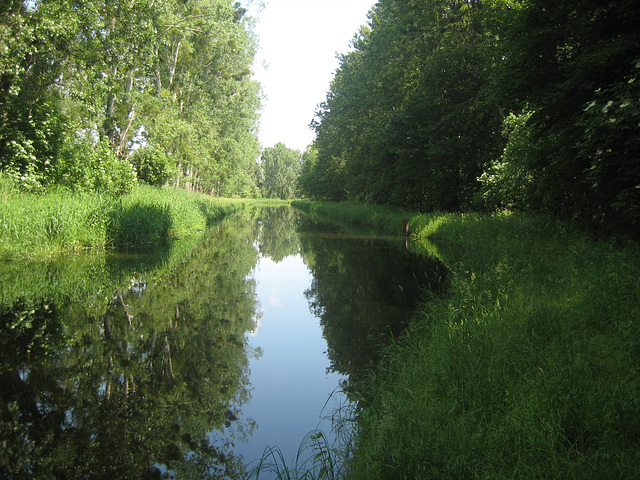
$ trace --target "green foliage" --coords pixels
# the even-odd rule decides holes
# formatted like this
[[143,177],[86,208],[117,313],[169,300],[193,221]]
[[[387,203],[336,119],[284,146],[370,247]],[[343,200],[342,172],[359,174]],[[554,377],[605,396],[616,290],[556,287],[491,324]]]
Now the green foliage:
[[585,132],[578,146],[578,155],[583,162],[589,196],[588,211],[598,222],[613,226],[617,229],[635,232],[640,225],[640,166],[637,160],[640,156],[640,143],[637,132],[640,121],[640,59],[633,63],[626,81],[618,83],[605,90],[601,89],[595,92],[594,100],[588,103],[578,123]]
[[0,170],[9,170],[20,176],[28,177],[41,185],[45,184],[46,167],[57,154],[67,128],[66,119],[59,105],[60,93],[51,87],[62,71],[61,52],[57,47],[67,34],[59,23],[62,19],[41,18],[36,9],[27,9],[22,1],[15,0],[3,3],[0,9],[0,86]]
[[637,167],[638,145],[638,119],[637,62],[640,57],[640,34],[635,26],[640,20],[640,9],[636,1],[604,2],[581,0],[577,2],[521,1],[458,2],[446,0],[414,1],[382,0],[373,7],[369,22],[353,40],[353,50],[340,57],[340,63],[325,102],[318,109],[315,120],[317,160],[305,170],[300,184],[304,195],[337,201],[350,199],[425,211],[456,211],[479,207],[491,210],[504,208],[547,213],[578,220],[601,229],[637,232],[640,174]]
[[15,98],[11,104],[7,105],[8,115],[8,121],[0,123],[0,169],[11,174],[16,179],[17,183],[23,191],[34,192],[41,190],[52,182],[51,175],[51,166],[60,153],[68,127],[64,116],[60,111],[54,98],[34,105],[25,105],[29,100],[22,95]]
[[260,163],[261,175],[261,188],[264,197],[270,198],[291,199],[296,193],[296,187],[298,178],[302,165],[302,156],[299,151],[287,148],[283,143],[279,143],[272,147],[266,148],[262,154]]
[[[135,2],[117,0],[107,3],[90,0],[79,6],[72,0],[41,0],[36,5],[16,0],[0,6],[0,36],[4,50],[0,54],[0,170],[8,171],[21,180],[25,189],[32,192],[58,182],[85,190],[92,188],[126,191],[128,158],[136,146],[147,145],[155,153],[136,159],[146,182],[156,185],[166,182],[220,195],[243,195],[256,194],[250,168],[259,153],[256,131],[260,87],[249,75],[256,47],[251,24],[240,4],[227,0],[191,0],[184,2],[140,0]],[[83,151],[87,144],[78,145],[78,138],[88,138],[90,143],[99,143],[100,157],[108,147],[121,164],[109,160],[106,167],[116,177],[110,180],[102,177],[89,153]],[[79,155],[78,168],[69,164],[72,155]],[[168,164],[159,151],[170,158]],[[81,170],[88,166],[89,171],[84,175]]]
[[637,77],[636,63],[640,55],[640,34],[635,26],[640,20],[640,9],[636,1],[598,2],[587,0],[572,2],[549,2],[545,0],[526,1],[503,17],[501,43],[505,60],[499,66],[495,91],[503,104],[514,110],[527,109],[533,112],[528,122],[531,146],[527,155],[528,171],[535,179],[534,201],[525,197],[521,203],[530,204],[535,209],[577,219],[602,227],[637,231],[638,209],[637,186],[640,182],[640,173],[637,168],[638,92],[633,80]]
[[176,171],[176,166],[169,156],[164,153],[161,149],[147,146],[135,151],[131,157],[131,161],[135,168],[137,173],[137,178],[142,182],[146,184],[159,187],[164,185],[174,178]]
[[249,20],[245,19],[239,4],[225,0],[206,1],[192,0],[176,6],[171,2],[161,2],[156,18],[157,28],[163,33],[156,45],[158,61],[152,66],[154,78],[153,93],[141,106],[145,116],[145,136],[149,143],[171,154],[178,168],[175,184],[217,195],[244,196],[255,194],[255,185],[250,173],[251,166],[259,155],[259,145],[255,136],[259,95],[258,85],[250,76],[255,47]]
[[136,172],[133,166],[125,160],[118,159],[108,144],[103,141],[96,143],[86,140],[70,140],[64,146],[52,170],[50,177],[56,185],[60,185],[74,191],[107,193],[113,195],[123,195],[131,191],[137,181]]
[[524,210],[533,208],[533,193],[535,186],[535,178],[530,172],[531,157],[535,154],[531,132],[526,125],[532,113],[524,113],[520,115],[511,114],[504,120],[504,127],[507,144],[501,157],[491,163],[478,179],[482,185],[479,201],[487,208],[491,210],[507,209]]
[[484,12],[493,8],[494,1],[480,7],[479,2],[413,2],[388,0],[377,3],[370,15],[370,28],[363,27],[354,41],[354,51],[343,56],[326,101],[319,109],[315,123],[318,158],[303,193],[333,200],[353,199],[370,202],[393,204],[406,208],[453,210],[467,207],[478,187],[476,178],[500,147],[498,108],[488,96],[491,67],[496,60],[493,44],[495,40],[480,20]]
[[308,194],[314,190],[314,171],[316,167],[317,159],[317,151],[311,144],[302,155],[302,164],[297,181],[297,191],[306,193]]

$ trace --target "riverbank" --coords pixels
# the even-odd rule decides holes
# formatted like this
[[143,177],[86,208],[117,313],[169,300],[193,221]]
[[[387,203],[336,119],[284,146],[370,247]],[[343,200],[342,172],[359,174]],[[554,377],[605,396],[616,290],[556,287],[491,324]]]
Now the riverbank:
[[373,401],[360,413],[354,459],[349,464],[347,479],[434,478],[633,478],[640,469],[640,285],[640,249],[637,243],[597,239],[551,218],[513,215],[422,215],[351,203],[337,204],[294,202],[296,207],[326,218],[375,225],[388,233],[400,233],[403,217],[410,220],[412,239],[409,247],[437,255],[451,270],[451,288],[446,298],[433,298],[423,304],[407,334],[389,352],[384,366],[373,378]]
[[58,253],[94,249],[112,248],[122,250],[141,249],[151,250],[164,247],[172,239],[181,238],[202,231],[223,217],[245,207],[245,201],[221,199],[173,188],[160,188],[144,186],[135,187],[132,192],[122,197],[115,197],[98,194],[79,194],[63,190],[42,195],[21,194],[13,192],[5,186],[0,192],[0,260],[48,256]]

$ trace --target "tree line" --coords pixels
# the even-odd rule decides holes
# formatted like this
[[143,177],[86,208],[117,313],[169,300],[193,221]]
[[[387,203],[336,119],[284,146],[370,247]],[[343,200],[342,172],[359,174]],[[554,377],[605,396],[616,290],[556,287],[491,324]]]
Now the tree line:
[[369,23],[354,37],[351,51],[339,57],[340,63],[324,103],[319,106],[311,126],[317,134],[308,163],[303,166],[300,182],[302,194],[333,200],[353,199],[423,210],[506,209],[549,213],[607,227],[635,229],[640,222],[640,173],[639,150],[640,92],[637,79],[640,67],[640,6],[636,1],[553,0],[379,0],[369,14]]
[[58,184],[78,190],[104,190],[119,193],[138,181],[159,185],[167,183],[218,195],[251,195],[256,193],[254,173],[259,147],[256,135],[260,98],[258,83],[250,77],[256,46],[251,23],[240,3],[222,0],[7,0],[0,3],[0,170],[16,179],[24,190],[34,191]]
[[636,229],[640,220],[640,173],[639,150],[640,94],[637,76],[640,65],[640,8],[634,0],[607,1],[583,0],[379,0],[370,12],[369,21],[353,39],[352,50],[342,56],[325,101],[319,106],[312,124],[317,138],[304,154],[279,145],[261,151],[256,135],[261,88],[250,76],[256,47],[251,20],[240,3],[227,0],[6,0],[0,3],[0,171],[14,179],[25,192],[61,185],[75,189],[123,192],[139,181],[155,185],[168,184],[218,195],[286,197],[301,195],[333,200],[353,199],[419,210],[505,209],[549,213],[614,228]]

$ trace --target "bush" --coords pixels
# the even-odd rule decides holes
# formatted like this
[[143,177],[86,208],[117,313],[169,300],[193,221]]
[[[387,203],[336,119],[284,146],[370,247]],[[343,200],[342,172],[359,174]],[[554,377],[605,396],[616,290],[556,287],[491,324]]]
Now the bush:
[[636,60],[631,67],[628,80],[617,84],[608,89],[598,89],[594,94],[593,100],[587,104],[578,123],[584,133],[578,144],[578,156],[583,166],[585,186],[589,188],[585,196],[583,208],[585,216],[591,215],[595,221],[622,230],[637,233],[640,222],[640,163],[637,159],[640,155],[640,141],[638,137],[638,129],[640,125],[640,60]]
[[132,156],[132,163],[136,169],[138,178],[142,182],[154,186],[163,186],[175,176],[176,172],[176,166],[173,161],[169,158],[161,148],[148,146],[136,151]]
[[128,193],[137,182],[136,172],[133,166],[128,162],[118,159],[107,143],[103,141],[96,143],[85,140],[72,140],[64,146],[53,170],[53,183],[70,188],[75,191],[86,192],[97,192],[115,195],[122,195]]
[[509,209],[524,210],[531,206],[532,200],[532,190],[534,186],[534,179],[527,165],[527,159],[532,155],[531,134],[527,126],[527,122],[532,113],[524,113],[520,115],[511,114],[505,119],[504,134],[507,138],[507,144],[500,158],[492,162],[483,174],[478,179],[482,185],[477,202],[489,209]]

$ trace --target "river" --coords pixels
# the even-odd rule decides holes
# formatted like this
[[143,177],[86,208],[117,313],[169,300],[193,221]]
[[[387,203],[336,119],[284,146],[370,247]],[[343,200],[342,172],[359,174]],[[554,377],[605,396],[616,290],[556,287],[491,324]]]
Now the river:
[[424,291],[443,292],[446,269],[437,261],[404,250],[400,238],[385,238],[319,221],[289,207],[248,209],[222,222],[201,237],[178,242],[163,252],[117,254],[93,253],[35,262],[10,262],[0,265],[0,476],[8,478],[229,478],[246,478],[262,461],[261,479],[274,478],[283,468],[307,467],[312,448],[325,441],[335,449],[350,431],[350,416],[360,401],[366,401],[367,375],[376,368],[382,348],[405,329]]

